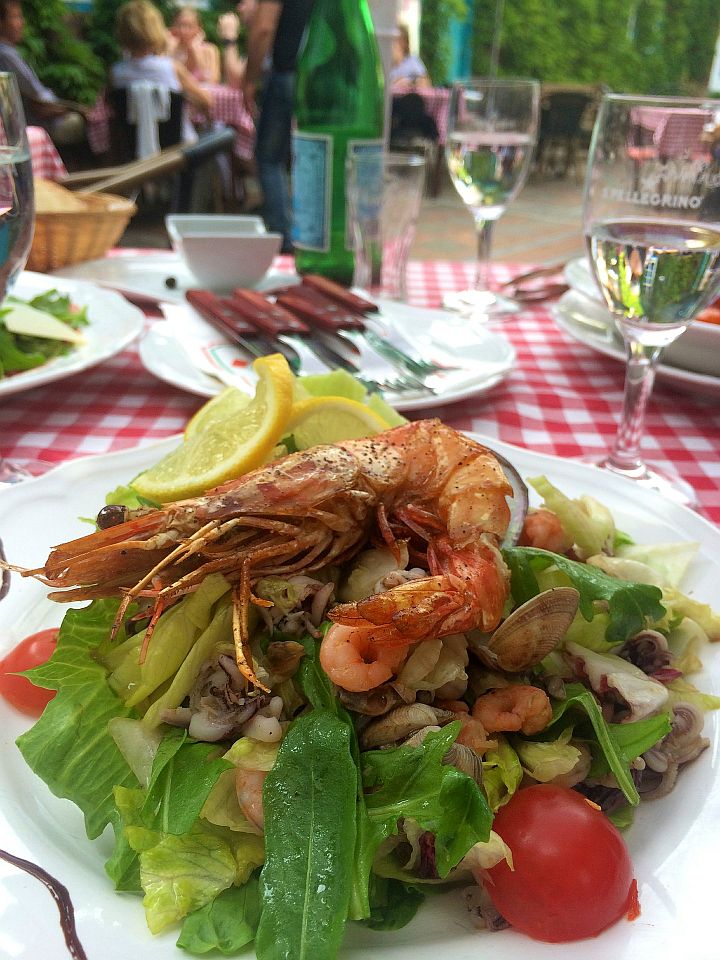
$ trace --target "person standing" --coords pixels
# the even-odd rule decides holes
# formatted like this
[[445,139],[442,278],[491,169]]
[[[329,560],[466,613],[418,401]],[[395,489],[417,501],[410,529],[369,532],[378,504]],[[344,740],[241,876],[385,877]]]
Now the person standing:
[[[289,172],[297,55],[314,0],[259,0],[250,25],[247,62],[242,83],[242,88],[248,108],[257,118],[255,157],[264,197],[263,215],[268,230],[281,233],[283,237],[282,252],[292,253]],[[262,71],[268,55],[270,59],[269,69]],[[262,81],[261,97],[257,94]]]

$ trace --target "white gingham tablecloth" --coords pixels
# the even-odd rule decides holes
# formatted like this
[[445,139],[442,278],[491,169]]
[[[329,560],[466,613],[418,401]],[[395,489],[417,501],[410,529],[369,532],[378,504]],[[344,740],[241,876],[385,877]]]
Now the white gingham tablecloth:
[[[499,327],[516,348],[517,366],[508,378],[486,395],[419,412],[416,417],[439,416],[455,427],[545,453],[571,458],[602,456],[613,438],[622,401],[624,364],[571,339],[554,324],[547,303],[523,311]],[[75,457],[123,449],[178,433],[204,399],[163,383],[144,369],[133,345],[118,356],[90,370],[49,385],[9,396],[0,403],[0,452],[7,457],[35,459],[58,463]],[[676,469],[694,488],[708,518],[720,524],[720,411],[718,400],[686,392],[658,378],[648,409],[644,452],[653,463]],[[428,307],[439,306],[443,293],[464,288],[471,282],[474,267],[469,262],[411,262],[409,270],[410,301]],[[503,280],[528,267],[508,268],[496,267],[496,280]],[[279,269],[291,267],[289,258],[278,258]]]

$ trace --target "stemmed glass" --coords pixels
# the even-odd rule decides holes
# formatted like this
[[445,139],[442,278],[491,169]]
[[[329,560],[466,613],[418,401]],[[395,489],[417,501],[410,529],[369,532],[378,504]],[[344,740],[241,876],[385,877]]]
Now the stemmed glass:
[[[13,73],[0,73],[0,305],[26,264],[32,241],[34,227],[34,194],[32,170],[23,107],[16,80]],[[38,471],[39,465],[20,466],[5,459],[0,455],[0,482],[14,482],[31,476]]]
[[623,410],[614,446],[600,465],[686,504],[696,505],[693,489],[677,476],[645,464],[640,450],[645,424],[645,412],[661,350],[682,334],[695,317],[717,294],[720,287],[720,225],[715,212],[720,191],[720,162],[713,154],[720,118],[717,102],[695,99],[639,97],[611,94],[602,99],[591,142],[583,205],[584,228],[591,269],[625,343],[627,359]]
[[474,319],[494,317],[516,312],[519,308],[513,301],[491,290],[489,280],[489,263],[493,225],[521,189],[528,175],[538,132],[540,85],[537,80],[506,78],[477,78],[455,84],[451,93],[446,150],[446,160],[452,182],[474,218],[478,241],[478,253],[474,288],[446,296],[444,306],[471,314]]

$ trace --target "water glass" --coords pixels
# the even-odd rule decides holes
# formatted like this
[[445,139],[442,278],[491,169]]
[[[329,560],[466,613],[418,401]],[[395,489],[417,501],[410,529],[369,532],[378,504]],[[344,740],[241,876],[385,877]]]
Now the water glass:
[[414,153],[355,153],[348,159],[346,185],[349,219],[355,260],[353,284],[373,294],[399,300],[407,300],[407,264],[420,210],[425,180],[426,161],[424,154]]

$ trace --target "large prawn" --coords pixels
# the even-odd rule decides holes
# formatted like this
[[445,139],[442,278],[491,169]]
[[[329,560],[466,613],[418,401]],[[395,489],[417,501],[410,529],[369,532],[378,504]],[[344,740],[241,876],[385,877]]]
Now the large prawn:
[[116,630],[134,598],[151,598],[154,604],[146,641],[163,609],[196,588],[209,573],[220,572],[233,584],[233,630],[238,666],[249,681],[262,688],[254,672],[249,644],[248,613],[251,603],[266,603],[253,595],[253,586],[261,576],[285,576],[348,561],[377,533],[392,547],[399,529],[425,536],[431,576],[407,583],[360,603],[339,605],[330,615],[340,624],[373,627],[374,639],[400,645],[477,626],[487,631],[498,622],[507,593],[507,572],[498,548],[511,517],[506,499],[513,492],[494,455],[484,447],[435,419],[409,423],[370,438],[320,446],[288,456],[220,486],[198,498],[170,503],[159,509],[101,511],[99,522],[113,524],[92,534],[54,547],[42,568],[18,571],[61,590],[49,594],[53,600],[68,601],[121,595]]

